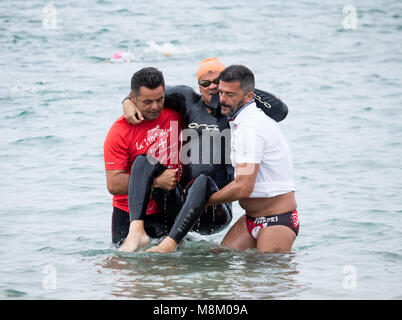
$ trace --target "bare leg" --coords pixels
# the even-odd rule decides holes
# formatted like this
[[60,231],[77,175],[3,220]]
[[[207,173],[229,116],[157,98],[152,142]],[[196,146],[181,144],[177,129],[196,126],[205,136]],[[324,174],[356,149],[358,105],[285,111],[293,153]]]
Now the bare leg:
[[247,249],[256,248],[257,243],[255,239],[251,236],[247,228],[246,222],[246,218],[243,214],[230,229],[220,244],[223,246],[242,251]]
[[[192,184],[189,188],[187,194],[186,199],[179,212],[176,220],[169,233],[169,236],[164,239],[160,244],[147,250],[147,252],[154,252],[165,253],[174,251],[176,246],[184,237],[188,233],[205,210],[205,206],[211,194],[217,191],[218,189],[214,181],[209,177],[201,174],[194,179]],[[212,215],[204,217],[207,219],[213,220]],[[231,213],[227,215],[231,218]],[[229,218],[225,215],[229,222],[230,222]],[[210,226],[213,223],[209,223]],[[218,224],[216,230],[219,226]]]
[[149,242],[149,238],[144,229],[144,222],[145,216],[151,193],[151,187],[154,178],[162,173],[167,168],[158,162],[154,164],[149,161],[145,153],[136,157],[131,169],[128,192],[129,216],[130,222],[130,226],[128,235],[121,247],[120,246],[119,251],[126,252],[135,252],[139,247],[146,246]]
[[280,225],[276,225],[263,228],[259,231],[257,239],[257,248],[260,253],[265,253],[263,252],[272,253],[290,253],[295,239],[296,235],[291,229],[285,226]]
[[140,220],[133,220],[130,224],[129,234],[122,245],[119,249],[119,251],[124,252],[132,252],[136,251],[138,247],[146,246],[149,242],[149,238],[144,229],[144,221]]

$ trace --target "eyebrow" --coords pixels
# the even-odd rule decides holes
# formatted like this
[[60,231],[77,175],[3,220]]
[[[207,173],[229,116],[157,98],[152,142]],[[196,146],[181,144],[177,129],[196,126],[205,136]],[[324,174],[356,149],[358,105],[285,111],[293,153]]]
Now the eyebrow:
[[228,91],[223,91],[220,89],[218,89],[218,92],[225,92],[227,94],[238,94],[236,92]]
[[153,99],[148,99],[144,100],[144,102],[148,102],[157,101],[163,99],[164,96],[161,96],[157,98],[152,100]]

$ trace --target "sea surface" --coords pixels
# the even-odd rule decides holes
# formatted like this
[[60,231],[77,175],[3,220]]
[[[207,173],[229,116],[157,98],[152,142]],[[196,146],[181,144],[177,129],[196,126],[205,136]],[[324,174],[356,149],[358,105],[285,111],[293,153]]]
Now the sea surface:
[[[402,299],[402,1],[285,1],[242,1],[238,0],[204,1],[109,1],[95,0],[53,1],[1,1],[0,9],[0,299],[359,299]],[[280,125],[292,151],[301,228],[291,254],[259,254],[254,250],[240,252],[219,248],[225,231],[207,238],[194,234],[172,254],[121,254],[111,245],[112,196],[106,191],[103,155],[103,142],[110,126],[122,113],[121,101],[129,93],[131,75],[144,66],[154,66],[163,71],[167,85],[186,84],[197,90],[196,73],[199,62],[210,56],[219,58],[226,64],[245,64],[255,73],[257,88],[276,94],[289,106],[289,115]],[[243,212],[235,202],[233,223]],[[120,49],[122,58],[112,58]]]

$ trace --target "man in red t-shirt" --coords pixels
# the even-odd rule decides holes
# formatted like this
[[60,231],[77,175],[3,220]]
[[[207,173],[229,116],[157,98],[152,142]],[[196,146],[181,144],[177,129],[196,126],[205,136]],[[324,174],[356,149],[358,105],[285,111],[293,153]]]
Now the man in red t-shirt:
[[[155,238],[164,235],[172,224],[180,208],[180,204],[174,205],[176,195],[168,196],[175,188],[178,179],[179,131],[181,127],[181,119],[179,113],[170,109],[164,108],[164,95],[165,85],[162,73],[154,68],[144,68],[135,73],[131,81],[131,98],[141,110],[145,119],[141,124],[135,126],[126,121],[123,115],[112,125],[105,140],[104,147],[104,156],[108,191],[113,195],[112,238],[113,243],[118,244],[129,234],[136,239],[130,241],[132,247],[145,245],[148,241],[148,235]],[[152,190],[149,190],[151,199],[146,207],[146,211],[143,220],[135,220],[130,223],[132,219],[129,214],[129,204],[136,200],[129,200],[128,193],[133,198],[137,190],[130,190],[130,177],[134,161],[139,157],[143,159],[154,163],[153,181],[151,181]],[[170,197],[169,201],[170,209],[169,216],[162,216],[160,206],[166,201],[166,197]],[[159,191],[151,195],[153,189]],[[139,176],[138,168],[136,175]]]

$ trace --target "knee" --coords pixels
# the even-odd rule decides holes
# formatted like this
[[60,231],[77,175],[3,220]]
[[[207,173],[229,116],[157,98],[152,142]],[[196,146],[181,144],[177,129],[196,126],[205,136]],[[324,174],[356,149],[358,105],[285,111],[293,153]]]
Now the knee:
[[186,186],[187,191],[190,193],[208,194],[208,197],[213,193],[217,191],[218,189],[215,183],[211,177],[207,176],[204,174],[200,174],[190,183]]
[[134,161],[131,168],[131,172],[133,172],[135,170],[138,172],[145,172],[156,167],[154,166],[159,163],[156,160],[148,155],[146,154],[141,154],[137,156]]
[[197,176],[193,183],[193,185],[206,185],[208,181],[208,179],[209,177],[204,174],[199,174],[201,175]]
[[216,192],[218,189],[215,182],[214,181],[211,177],[204,174],[200,174],[195,180],[193,184],[201,187],[211,193]]
[[197,186],[200,186],[205,188],[206,183],[207,179],[206,179],[207,177],[203,174],[199,174],[191,179],[187,184],[185,188],[186,190],[190,190],[195,188],[193,187],[197,188]]
[[144,166],[148,162],[147,157],[147,155],[145,154],[141,154],[137,156],[134,161],[132,165],[132,168],[139,166]]

